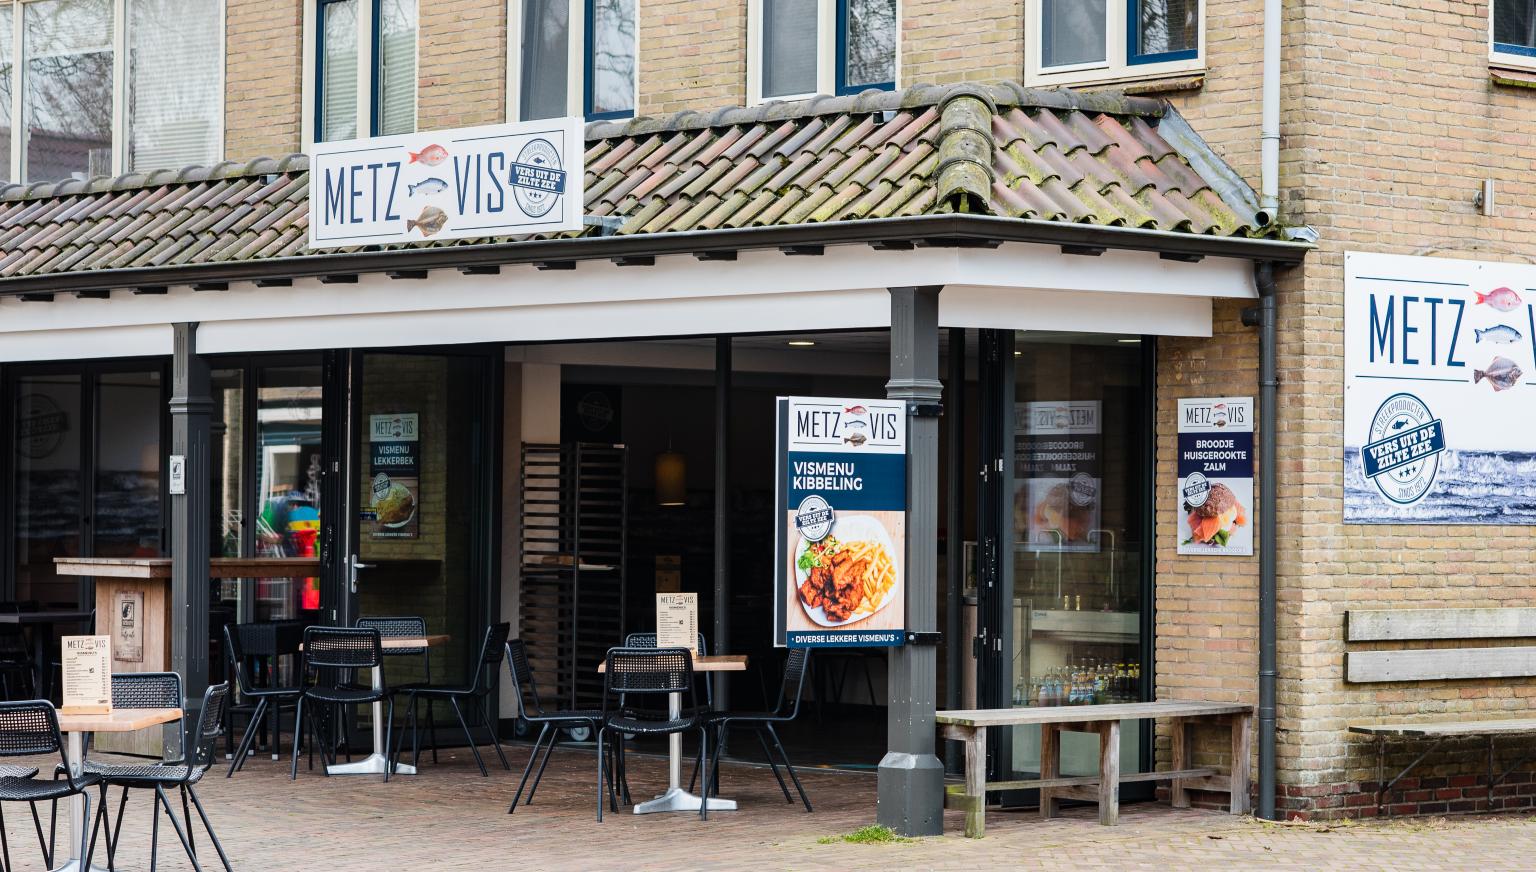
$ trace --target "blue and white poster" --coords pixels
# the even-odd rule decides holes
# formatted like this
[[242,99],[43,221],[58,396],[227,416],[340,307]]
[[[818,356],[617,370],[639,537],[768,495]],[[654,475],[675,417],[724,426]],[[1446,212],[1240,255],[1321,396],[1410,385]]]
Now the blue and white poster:
[[1536,266],[1427,257],[1350,252],[1345,258],[1344,519],[1347,523],[1468,524],[1536,524],[1536,360]]
[[776,643],[793,647],[897,646],[905,643],[906,470],[907,412],[904,401],[838,398],[780,397],[777,402],[778,511],[775,535],[781,594],[775,598]]
[[314,249],[560,232],[582,228],[584,139],[581,118],[562,118],[315,144],[310,155],[309,246]]
[[1254,403],[1252,397],[1180,398],[1177,403],[1178,543],[1177,554],[1244,555],[1253,554],[1253,525],[1250,518],[1253,508],[1254,482]]

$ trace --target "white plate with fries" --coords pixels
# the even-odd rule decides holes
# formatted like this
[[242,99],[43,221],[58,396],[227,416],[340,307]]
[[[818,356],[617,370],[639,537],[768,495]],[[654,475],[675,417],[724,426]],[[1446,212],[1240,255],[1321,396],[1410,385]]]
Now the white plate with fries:
[[[864,574],[864,592],[860,602],[845,619],[838,620],[827,617],[825,606],[808,606],[802,598],[799,603],[813,622],[824,627],[837,627],[863,620],[877,613],[893,599],[898,575],[895,547],[889,532],[877,518],[867,515],[838,515],[829,537],[838,544],[833,554],[852,551],[851,560],[869,559],[869,565]],[[812,571],[804,566],[805,556],[813,544],[801,537],[796,552],[796,576],[798,585],[805,585]]]

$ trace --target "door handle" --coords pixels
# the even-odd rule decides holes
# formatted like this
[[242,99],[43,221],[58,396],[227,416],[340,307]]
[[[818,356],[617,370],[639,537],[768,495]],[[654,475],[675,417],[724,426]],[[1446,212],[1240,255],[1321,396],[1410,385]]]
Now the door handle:
[[358,570],[374,568],[375,564],[366,564],[359,561],[357,554],[351,554],[349,561],[349,584],[351,593],[356,594],[358,590],[357,583],[357,578]]

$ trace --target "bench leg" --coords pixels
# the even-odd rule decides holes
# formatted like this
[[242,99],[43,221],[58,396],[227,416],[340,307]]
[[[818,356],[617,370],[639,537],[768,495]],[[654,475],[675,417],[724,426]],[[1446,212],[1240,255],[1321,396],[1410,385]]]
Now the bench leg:
[[966,800],[965,837],[970,838],[982,838],[985,833],[987,738],[986,727],[975,727],[965,741],[965,778]]
[[1249,810],[1251,758],[1252,752],[1252,715],[1240,714],[1231,716],[1231,746],[1232,760],[1230,774],[1230,796],[1229,813],[1235,815],[1246,814]]
[[1115,720],[1103,722],[1099,725],[1100,743],[1100,782],[1098,786],[1099,819],[1100,825],[1113,826],[1118,823],[1118,806],[1120,775],[1120,722]]
[[[1040,760],[1040,776],[1042,780],[1059,778],[1060,754],[1060,730],[1058,724],[1041,724]],[[1054,791],[1049,788],[1039,788],[1039,806],[1042,819],[1054,818],[1058,812],[1057,801],[1053,795]]]
[[[1170,718],[1171,734],[1171,768],[1176,771],[1188,770],[1190,766],[1192,737],[1188,728],[1187,719],[1182,717]],[[1170,804],[1176,808],[1189,808],[1191,804],[1185,780],[1176,778],[1171,780],[1170,789]]]

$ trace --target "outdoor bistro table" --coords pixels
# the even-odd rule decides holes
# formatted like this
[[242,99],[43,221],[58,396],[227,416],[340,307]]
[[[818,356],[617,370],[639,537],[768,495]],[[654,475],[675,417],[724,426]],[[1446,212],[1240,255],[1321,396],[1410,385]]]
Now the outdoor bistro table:
[[[634,806],[634,814],[698,811],[701,799],[681,787],[682,745],[682,733],[671,733],[669,737],[669,790],[655,798]],[[748,658],[743,654],[693,657],[693,671],[700,672],[745,671]],[[709,810],[736,810],[738,804],[733,800],[710,797]],[[669,717],[676,719],[681,716],[681,693],[670,693],[669,698]],[[598,665],[598,672],[605,672],[605,662]]]
[[51,642],[55,635],[53,627],[57,624],[80,624],[90,621],[93,615],[90,610],[51,610],[28,612],[0,612],[0,623],[32,626],[33,667],[36,671],[34,680],[37,696],[42,699],[51,699],[52,657],[50,653],[54,649]]
[[[389,750],[385,746],[385,714],[383,701],[372,702],[372,721],[373,751],[367,758],[349,763],[330,765],[326,771],[331,775],[383,774],[389,763]],[[418,637],[382,637],[381,644],[384,650],[441,646],[450,641],[452,636],[443,634]],[[371,669],[373,690],[381,690],[384,686],[382,664]],[[402,763],[396,765],[393,774],[413,775],[417,773],[416,767]]]
[[[184,714],[180,708],[162,708],[136,709],[118,709],[108,714],[72,714],[62,711],[57,714],[60,730],[66,734],[66,757],[72,773],[77,777],[82,773],[84,761],[84,741],[86,733],[119,733],[132,732],[180,720]],[[81,835],[89,822],[85,820],[84,795],[77,794],[69,798],[69,858],[64,864],[55,868],[52,872],[86,872],[79,855]],[[103,868],[92,864],[90,872],[98,872]]]

